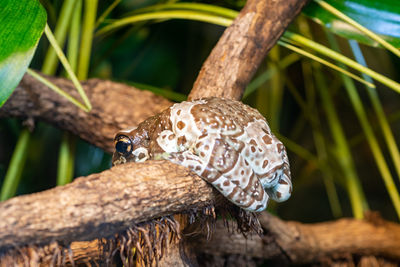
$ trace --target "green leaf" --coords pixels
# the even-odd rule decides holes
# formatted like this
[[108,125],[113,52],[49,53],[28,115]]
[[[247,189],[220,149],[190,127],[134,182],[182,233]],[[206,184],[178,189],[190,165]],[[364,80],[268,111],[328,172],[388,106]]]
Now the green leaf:
[[[400,5],[398,0],[381,0],[377,1],[365,0],[327,0],[325,1],[365,27],[379,35],[386,41],[398,48],[400,48]],[[303,10],[303,14],[309,17],[318,23],[323,25],[336,34],[348,39],[353,39],[365,44],[373,46],[378,46],[377,42],[371,39],[352,26],[343,21],[314,2],[310,2],[308,6]]]
[[0,91],[0,108],[11,94],[22,78],[30,63],[45,26],[47,17],[45,10],[41,5],[38,0],[1,0],[0,11],[0,82],[1,86]]

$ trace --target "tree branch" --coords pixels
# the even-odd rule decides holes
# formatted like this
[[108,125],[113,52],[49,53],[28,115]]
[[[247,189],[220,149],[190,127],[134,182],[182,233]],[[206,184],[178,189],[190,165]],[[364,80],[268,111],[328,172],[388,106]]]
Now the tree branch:
[[[141,91],[133,87],[119,83],[97,79],[92,79],[81,83],[92,104],[93,109],[88,113],[71,104],[68,100],[62,97],[29,75],[27,73],[9,99],[0,110],[0,117],[16,117],[26,119],[40,120],[45,121],[59,128],[70,132],[110,153],[113,151],[113,140],[115,133],[122,129],[129,127],[134,127],[147,118],[158,113],[172,104],[171,102],[148,91]],[[79,99],[78,94],[71,81],[62,78],[46,77],[69,94]]]
[[91,240],[104,237],[111,237],[116,233],[120,232],[135,224],[164,216],[189,210],[194,207],[199,207],[215,203],[217,195],[216,191],[203,180],[185,168],[165,161],[150,161],[142,163],[120,165],[100,173],[78,178],[68,185],[58,187],[38,193],[16,197],[0,203],[0,251],[29,244],[48,244],[52,241],[61,241],[65,244],[75,241]]
[[240,100],[245,89],[261,63],[268,51],[274,46],[289,24],[306,4],[307,0],[282,0],[272,1],[248,0],[246,4],[231,26],[227,28],[215,47],[203,65],[191,92],[188,99],[195,99],[203,97],[213,96],[222,97]]
[[260,215],[259,219],[264,230],[264,236],[252,235],[245,239],[241,233],[228,233],[225,226],[221,222],[217,223],[215,233],[208,243],[204,237],[193,242],[198,250],[213,255],[243,254],[251,257],[269,259],[278,258],[292,264],[311,264],[320,263],[329,259],[366,255],[371,256],[383,257],[400,262],[400,225],[377,218],[377,217],[364,220],[358,220],[345,218],[336,221],[310,224],[304,224],[297,222],[286,222],[265,212]]
[[[326,264],[345,259],[350,262],[350,266],[354,265],[353,261],[358,258],[362,261],[367,261],[369,257],[383,258],[394,262],[390,266],[395,266],[395,262],[400,262],[400,225],[386,221],[375,215],[363,220],[345,218],[335,221],[310,224],[305,224],[297,222],[286,222],[264,211],[259,218],[264,231],[263,235],[249,234],[246,238],[242,234],[228,229],[221,220],[217,221],[212,238],[208,241],[205,232],[198,231],[198,235],[190,235],[187,241],[201,256],[210,255],[216,257],[227,258],[231,255],[241,255],[248,258],[263,259],[274,259],[285,265],[294,264]],[[70,247],[73,253],[76,264],[87,262],[101,262],[104,258],[100,240],[87,241],[89,242],[73,242]],[[356,266],[365,266],[360,263]],[[14,261],[10,258],[9,263]]]

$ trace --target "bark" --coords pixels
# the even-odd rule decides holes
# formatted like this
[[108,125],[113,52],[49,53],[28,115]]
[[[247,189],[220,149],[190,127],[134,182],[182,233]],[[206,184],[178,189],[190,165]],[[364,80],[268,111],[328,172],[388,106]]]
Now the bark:
[[38,193],[16,197],[0,203],[0,251],[29,244],[47,244],[53,241],[62,241],[65,245],[75,241],[92,240],[98,238],[109,238],[135,224],[146,221],[204,206],[215,203],[217,192],[202,179],[189,172],[186,168],[163,161],[149,161],[144,163],[119,165],[103,172],[85,177],[78,178],[72,183]]
[[[209,241],[203,231],[197,231],[201,234],[189,236],[185,242],[195,249],[203,259],[209,256],[218,257],[227,265],[230,254],[249,258],[275,260],[281,265],[298,264],[323,264],[331,266],[343,262],[342,266],[396,266],[400,259],[400,225],[386,221],[375,215],[363,220],[345,218],[335,221],[310,224],[305,224],[297,222],[285,221],[265,212],[259,218],[264,231],[263,235],[249,234],[246,238],[242,234],[228,229],[222,221],[217,221],[212,237]],[[83,242],[73,242],[70,247],[76,264],[87,262],[101,262],[104,252],[99,240]],[[173,246],[174,250],[179,246]]]
[[188,99],[195,99],[203,97],[214,96],[229,98],[238,100],[242,97],[244,90],[255,73],[268,51],[274,46],[289,24],[306,4],[307,0],[280,0],[272,1],[248,0],[246,4],[231,26],[227,28],[207,59],[203,65],[191,92]]
[[[82,85],[92,104],[93,109],[88,113],[73,105],[67,100],[56,93],[29,75],[27,73],[9,99],[0,110],[0,117],[16,117],[28,120],[41,120],[49,123],[63,130],[66,130],[95,145],[110,153],[113,151],[113,140],[115,133],[121,129],[137,126],[140,122],[170,106],[172,103],[164,98],[147,91],[141,91],[133,87],[119,83],[97,79],[93,79],[83,82]],[[62,78],[46,77],[69,94],[79,99],[78,94],[71,81]]]
[[220,255],[241,254],[256,258],[273,259],[279,259],[287,264],[311,264],[320,263],[330,260],[364,256],[371,256],[382,257],[400,262],[400,225],[386,221],[376,216],[372,216],[364,220],[359,220],[344,218],[336,221],[310,224],[305,224],[297,222],[286,222],[264,211],[259,218],[264,231],[263,236],[251,235],[246,238],[241,233],[227,233],[226,227],[222,223],[218,223],[212,239],[208,243],[204,237],[196,242],[196,249],[207,254]]

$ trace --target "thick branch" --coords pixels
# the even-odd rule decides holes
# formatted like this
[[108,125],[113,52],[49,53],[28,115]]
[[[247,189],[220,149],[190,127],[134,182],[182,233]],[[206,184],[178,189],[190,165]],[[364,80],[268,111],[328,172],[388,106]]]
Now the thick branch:
[[149,161],[144,163],[119,165],[103,172],[76,179],[73,183],[38,193],[13,198],[0,204],[0,251],[11,247],[29,244],[47,244],[55,240],[67,244],[73,241],[91,240],[102,237],[111,237],[116,233],[120,232],[137,223],[184,211],[188,209],[214,203],[217,195],[212,188],[196,175],[190,173],[186,168],[162,161]]
[[[211,240],[207,240],[204,233],[189,236],[187,243],[194,248],[198,255],[206,254],[221,257],[226,257],[230,255],[239,255],[259,259],[276,259],[283,263],[289,264],[319,264],[344,259],[359,258],[363,256],[385,258],[396,262],[400,262],[400,226],[377,217],[364,220],[358,220],[346,218],[335,221],[310,224],[305,224],[296,222],[284,221],[264,211],[259,218],[264,231],[264,235],[249,235],[246,239],[242,234],[230,231],[226,227],[222,221],[218,221]],[[79,263],[87,261],[96,262],[101,261],[104,253],[99,251],[100,245],[99,240],[85,242],[72,242],[71,247],[75,263]]]
[[227,28],[215,47],[203,65],[191,92],[188,99],[195,99],[210,96],[214,96],[230,98],[239,100],[241,97],[246,86],[247,86],[267,52],[273,47],[289,24],[300,11],[308,0],[282,0],[272,1],[248,0],[245,6],[240,13],[231,26]]
[[[123,84],[96,79],[92,79],[82,83],[84,88],[94,108],[88,113],[85,112],[73,105],[67,100],[56,93],[29,75],[27,73],[10,98],[0,110],[0,117],[17,117],[27,119],[42,120],[50,123],[64,130],[70,131],[85,140],[109,152],[113,152],[113,138],[116,132],[123,128],[132,127],[151,116],[156,114],[171,105],[169,101],[148,91],[141,91],[137,89]],[[79,99],[79,97],[72,83],[68,79],[48,77],[51,81],[68,93]]]
[[200,243],[198,239],[193,243],[198,245],[197,249],[206,253],[216,255],[239,254],[244,254],[251,257],[268,259],[279,258],[295,264],[308,264],[321,262],[327,259],[341,258],[345,258],[351,255],[369,255],[378,256],[400,261],[400,225],[379,219],[377,220],[369,220],[341,219],[336,221],[311,224],[304,224],[296,222],[287,222],[283,221],[278,218],[267,213],[263,213],[259,218],[265,234],[261,237],[253,235],[246,239],[241,233],[229,234],[222,223],[218,223],[213,238],[207,242],[204,238]]

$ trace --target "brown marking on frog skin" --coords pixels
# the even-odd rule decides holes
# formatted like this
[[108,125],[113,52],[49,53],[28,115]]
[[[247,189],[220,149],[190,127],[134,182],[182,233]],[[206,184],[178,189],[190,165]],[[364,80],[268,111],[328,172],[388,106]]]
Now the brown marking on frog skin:
[[278,153],[283,153],[281,152],[285,151],[285,148],[283,144],[282,143],[278,143],[277,146]]
[[249,143],[254,146],[257,146],[257,142],[253,139],[251,139]]
[[[258,188],[256,188],[255,184],[255,180],[257,179],[255,174],[253,173],[249,180],[249,182],[245,188],[243,189],[245,192],[249,192],[253,191],[252,188],[255,188],[256,192]],[[258,201],[262,200],[264,192],[264,190],[260,190],[258,197],[255,197],[257,201]]]
[[207,166],[201,174],[200,176],[204,179],[210,183],[212,183],[216,181],[216,180],[220,178],[221,174],[221,173],[215,170],[212,169],[214,169],[211,165],[207,165]]
[[204,133],[197,138],[200,139],[204,138],[208,136],[208,134],[206,132]]
[[[214,145],[214,146],[209,162],[212,166],[219,166],[220,170],[219,171],[223,174],[228,172],[234,168],[238,160],[238,155],[239,155],[236,151],[232,151],[231,147],[223,140],[221,139],[216,139]],[[222,158],[224,164],[220,166],[219,162]]]
[[185,136],[182,136],[178,138],[177,141],[177,145],[182,145],[186,144],[187,141]]
[[227,196],[228,199],[232,199],[237,193],[240,189],[239,186],[235,186],[230,194],[228,195]]
[[[207,98],[190,102],[182,102],[171,107],[139,124],[136,129],[124,133],[132,140],[133,148],[142,147],[148,150],[150,160],[158,155],[173,162],[187,167],[194,171],[207,181],[211,183],[223,194],[234,203],[245,209],[257,210],[266,206],[268,200],[259,180],[267,179],[274,180],[278,179],[276,183],[269,181],[271,188],[266,188],[269,196],[286,199],[291,190],[289,166],[285,149],[282,143],[270,132],[269,127],[261,114],[256,110],[237,101],[217,98]],[[112,160],[117,164],[136,160],[135,157],[116,155]],[[278,171],[287,177],[284,180],[273,174]],[[253,167],[259,171],[262,165],[262,173],[255,173]],[[164,144],[158,143],[157,139],[163,140]],[[239,156],[244,158],[238,163]],[[166,130],[168,134],[160,134]],[[275,149],[271,149],[271,145],[276,146]],[[141,154],[137,157],[144,158]],[[249,133],[246,129],[252,129]],[[282,196],[282,192],[287,195]]]
[[266,145],[268,145],[272,144],[272,138],[270,136],[266,135],[265,134],[262,138],[262,139]]
[[264,169],[268,164],[268,160],[266,158],[263,162],[262,168]]
[[240,185],[239,181],[235,180],[230,181],[237,186],[239,186]]
[[283,169],[285,165],[285,163],[284,163],[281,165],[275,166],[274,168],[265,173],[261,174],[258,175],[259,178],[265,178],[269,176],[272,176],[274,172],[275,173],[278,170]]
[[288,185],[288,183],[284,180],[279,180],[278,182],[279,184]]
[[185,123],[181,121],[180,120],[177,124],[177,127],[181,130],[185,127]]

